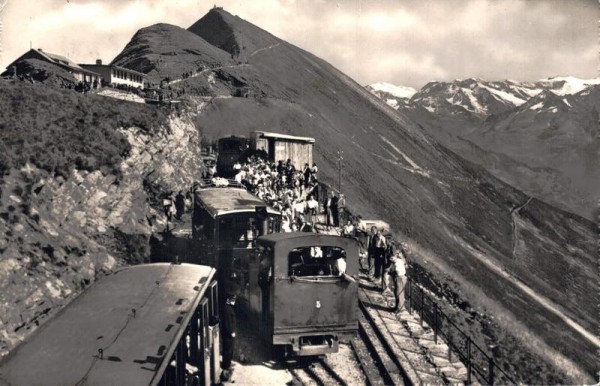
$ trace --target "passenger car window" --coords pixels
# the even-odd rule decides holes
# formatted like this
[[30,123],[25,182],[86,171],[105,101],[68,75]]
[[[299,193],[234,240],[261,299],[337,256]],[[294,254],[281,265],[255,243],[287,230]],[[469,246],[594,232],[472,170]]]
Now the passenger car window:
[[291,277],[309,277],[332,276],[340,276],[345,270],[346,253],[342,248],[329,246],[305,246],[307,247],[296,248],[291,251],[288,256],[288,275]]

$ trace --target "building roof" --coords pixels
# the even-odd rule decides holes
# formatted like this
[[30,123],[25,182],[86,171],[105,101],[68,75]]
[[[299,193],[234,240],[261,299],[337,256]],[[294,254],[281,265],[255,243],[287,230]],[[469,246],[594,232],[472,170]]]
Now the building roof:
[[[118,384],[139,385],[157,384],[168,363],[192,316],[215,274],[212,267],[188,264],[174,265],[164,263],[127,267],[99,280],[44,324],[25,341],[0,362],[0,384],[25,385],[73,385],[77,384],[96,385]],[[101,359],[98,349],[103,350]]]
[[307,232],[284,232],[282,233],[274,233],[262,236],[258,239],[272,243],[284,242],[293,245],[294,247],[301,246],[339,246],[346,249],[349,245],[357,246],[357,241],[351,238],[343,237],[335,235],[330,235]]
[[41,49],[34,49],[30,50],[36,52],[50,62],[57,65],[76,71],[94,75],[99,76],[101,75],[92,71],[85,69],[81,67],[76,63],[64,56],[48,52]]
[[222,215],[234,213],[252,212],[256,211],[256,207],[267,207],[268,213],[275,214],[281,214],[269,206],[264,202],[244,189],[240,188],[220,187],[209,188],[201,188],[195,191],[196,198],[196,202],[200,204],[214,218]]
[[277,133],[261,131],[255,131],[254,133],[260,138],[267,138],[282,139],[286,140],[303,142],[314,143],[316,139],[309,137],[294,136],[290,135]]
[[147,77],[147,74],[140,72],[127,68],[115,65],[109,64],[81,64],[79,65],[85,68],[86,67],[92,68],[97,67],[103,67],[112,68],[131,73],[138,75],[142,77]]

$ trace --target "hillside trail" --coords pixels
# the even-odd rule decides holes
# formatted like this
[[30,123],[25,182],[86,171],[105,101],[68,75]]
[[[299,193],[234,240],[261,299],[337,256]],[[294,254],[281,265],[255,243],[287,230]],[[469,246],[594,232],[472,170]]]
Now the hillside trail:
[[271,49],[277,47],[281,45],[281,42],[274,44],[269,46],[258,49],[252,52],[248,57],[251,57],[255,55],[260,52]]
[[[209,68],[199,71],[197,71],[188,77],[184,79],[185,78],[179,78],[169,81],[166,85],[171,85],[179,83],[186,79],[197,77],[206,73],[209,72],[221,69],[230,68],[249,66],[249,64],[245,63],[240,63],[240,64],[212,67],[214,68]],[[281,42],[275,44],[255,50],[247,56],[248,58],[253,56],[263,51],[272,49],[281,45]]]
[[223,66],[219,66],[205,69],[194,73],[188,77],[184,79],[185,78],[179,78],[172,80],[165,84],[169,85],[176,84],[182,82],[182,81],[190,78],[194,78],[207,73],[210,72],[221,69],[230,68],[243,67],[248,66],[250,65],[245,63],[242,63],[238,64]]
[[529,199],[523,204],[519,206],[512,208],[510,212],[511,216],[511,223],[513,236],[512,239],[512,257],[515,258],[516,256],[516,251],[518,243],[518,228],[517,223],[520,210],[521,210],[529,204],[534,197],[529,197]]

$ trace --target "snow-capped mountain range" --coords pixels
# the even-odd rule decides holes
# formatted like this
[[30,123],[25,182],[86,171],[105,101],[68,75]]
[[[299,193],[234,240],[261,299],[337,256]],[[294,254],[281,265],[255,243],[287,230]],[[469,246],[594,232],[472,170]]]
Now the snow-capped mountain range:
[[381,82],[366,86],[372,93],[385,100],[387,104],[397,109],[401,106],[416,108],[421,107],[433,113],[441,109],[454,114],[469,113],[482,117],[511,109],[522,105],[532,98],[544,91],[563,97],[576,94],[585,90],[594,85],[600,85],[600,78],[586,80],[568,76],[544,79],[536,82],[519,82],[511,80],[497,81],[490,81],[474,78],[449,82],[430,82],[418,91],[410,87],[398,86],[389,83]]
[[448,82],[430,82],[411,96],[401,87],[385,83],[377,83],[366,88],[395,108],[410,117],[439,142],[473,162],[485,167],[497,177],[536,197],[584,217],[592,218],[600,192],[600,79],[581,79],[569,76],[545,79],[534,82],[490,81],[473,78]]

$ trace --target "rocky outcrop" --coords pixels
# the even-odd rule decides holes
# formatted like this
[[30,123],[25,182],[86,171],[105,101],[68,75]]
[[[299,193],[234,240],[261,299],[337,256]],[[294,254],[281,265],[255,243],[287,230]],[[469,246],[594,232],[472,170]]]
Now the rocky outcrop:
[[170,116],[166,125],[157,130],[150,131],[135,127],[118,128],[130,144],[130,152],[122,161],[116,173],[99,170],[87,171],[72,169],[69,177],[55,176],[28,163],[23,168],[11,170],[3,179],[0,207],[0,355],[4,354],[35,330],[37,326],[67,303],[98,277],[120,265],[145,262],[149,255],[148,239],[153,232],[161,230],[165,224],[162,212],[152,204],[158,202],[157,193],[186,189],[201,176],[200,140],[198,132],[185,113],[183,117]]

